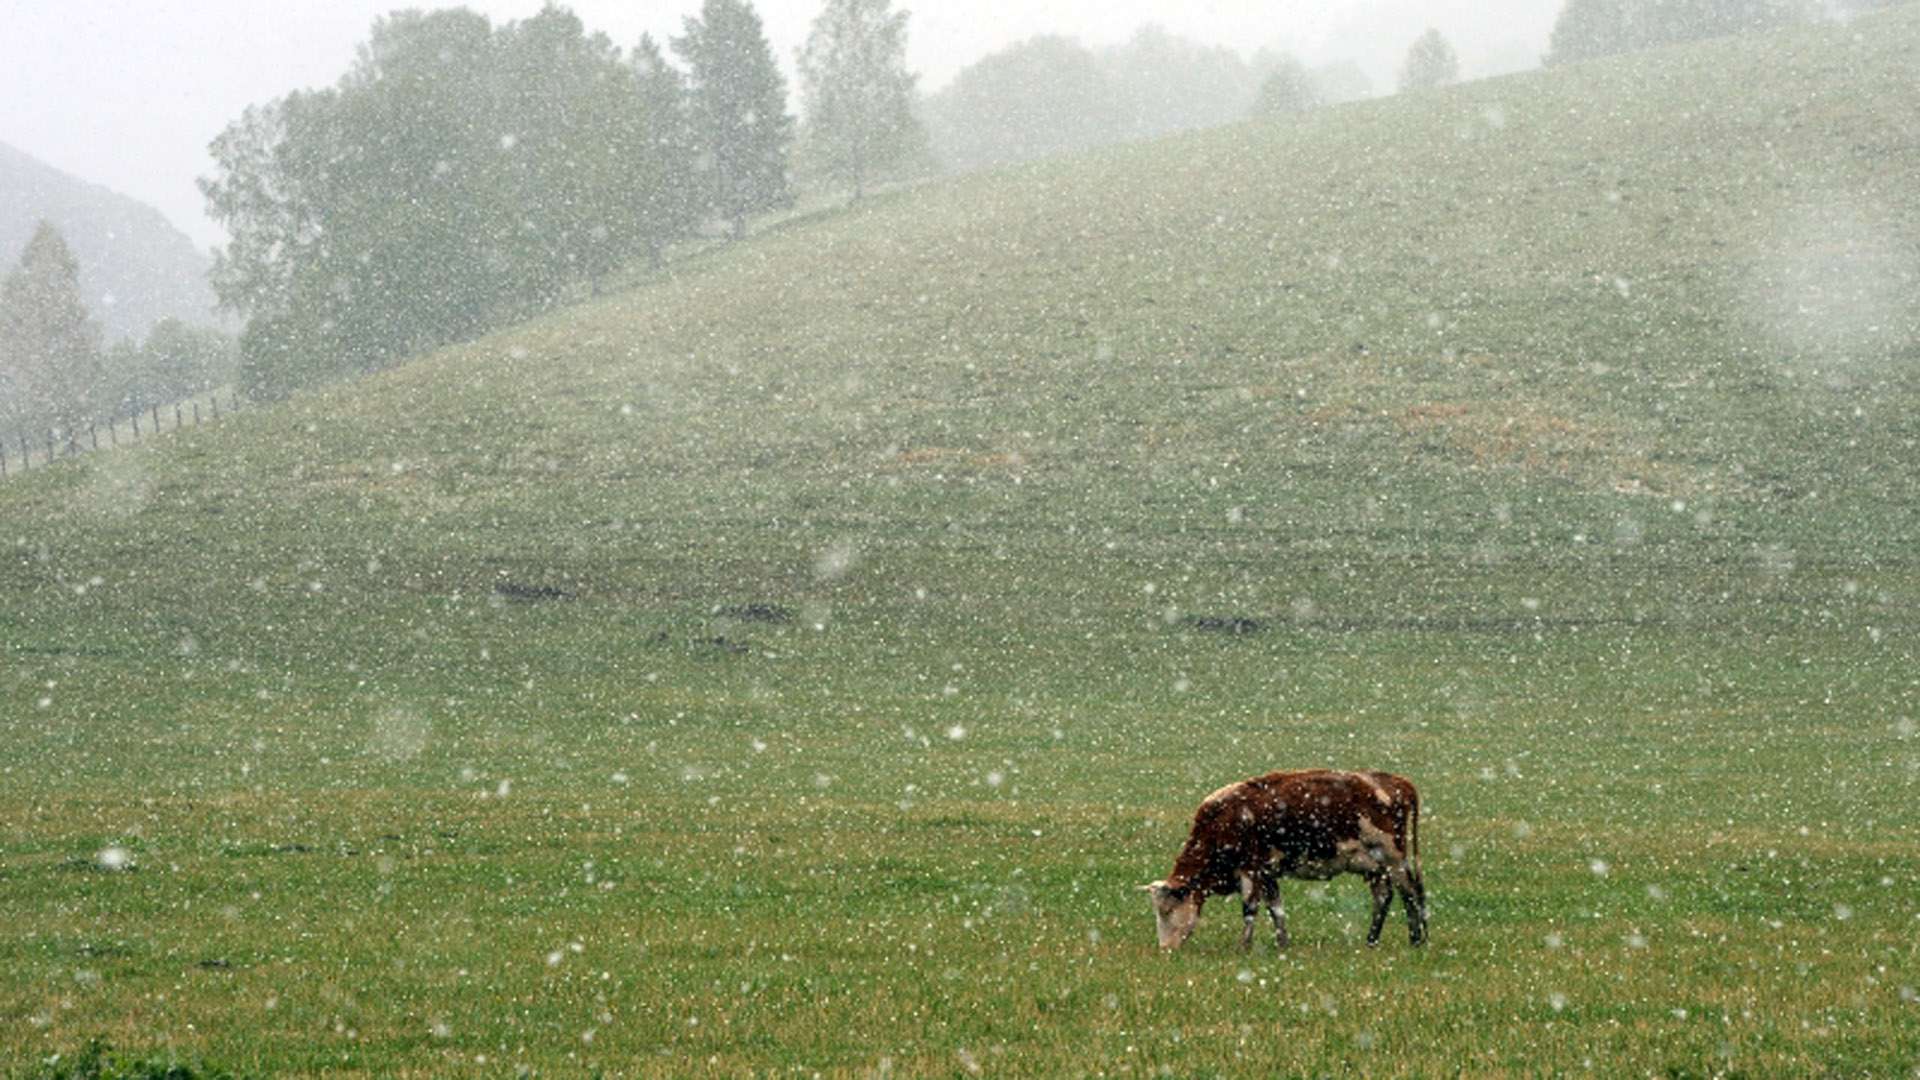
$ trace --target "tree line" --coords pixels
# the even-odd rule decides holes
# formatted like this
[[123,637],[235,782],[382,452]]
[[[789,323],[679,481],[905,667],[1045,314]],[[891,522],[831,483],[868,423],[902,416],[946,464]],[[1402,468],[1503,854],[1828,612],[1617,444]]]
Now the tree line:
[[211,214],[231,236],[212,278],[222,305],[242,315],[240,391],[258,399],[379,368],[596,290],[614,270],[644,260],[659,264],[670,245],[705,229],[739,237],[752,216],[792,204],[797,174],[858,200],[876,180],[933,171],[935,161],[960,170],[1243,118],[1262,100],[1273,110],[1369,95],[1365,77],[1351,66],[1299,75],[1302,91],[1281,104],[1260,80],[1291,62],[1272,55],[1247,63],[1229,49],[1198,46],[1150,26],[1117,53],[1096,61],[1067,39],[1039,38],[980,60],[931,102],[920,97],[905,61],[908,15],[889,0],[825,0],[797,57],[801,118],[788,113],[787,86],[749,0],[707,0],[665,46],[647,36],[624,50],[558,5],[501,26],[468,9],[397,13],[376,21],[351,67],[335,85],[248,108],[213,141],[214,173],[200,183]]
[[[1096,50],[1072,38],[1046,34],[1010,45],[962,69],[949,85],[922,101],[935,157],[948,170],[963,171],[1035,159],[1094,146],[1225,124],[1256,116],[1286,114],[1373,96],[1376,90],[1364,72],[1351,61],[1313,68],[1286,52],[1264,47],[1246,58],[1231,48],[1196,44],[1149,23],[1119,46]],[[1447,68],[1431,69],[1422,61],[1402,76],[1403,89],[1455,81],[1458,65],[1442,41]]]
[[17,264],[0,282],[0,439],[45,438],[73,447],[92,424],[201,393],[231,381],[235,355],[232,337],[216,329],[194,326],[172,318],[157,321],[144,340],[104,344],[102,331],[85,306],[80,281],[80,264],[57,228],[43,220],[32,235]]
[[[377,369],[598,289],[613,271],[642,261],[660,264],[669,246],[699,232],[741,236],[752,216],[792,204],[797,171],[859,199],[874,181],[932,167],[975,168],[1261,114],[1289,113],[1372,92],[1356,68],[1310,70],[1284,54],[1257,55],[1252,62],[1148,28],[1123,48],[1099,57],[1067,38],[1037,37],[979,60],[932,98],[920,98],[904,62],[908,15],[889,0],[825,0],[797,62],[803,120],[789,112],[786,83],[750,0],[708,0],[664,46],[648,36],[623,49],[558,5],[500,26],[468,9],[399,12],[376,21],[350,69],[333,85],[249,108],[213,141],[214,173],[201,181],[211,216],[225,225],[232,240],[217,257],[212,281],[223,305],[241,314],[239,390],[268,399],[311,384]],[[1658,38],[1761,26],[1813,0],[1565,0],[1551,62],[1643,45]],[[1398,88],[1419,91],[1459,80],[1458,56],[1435,29],[1409,46]]]
[[817,170],[858,192],[917,147],[912,78],[904,68],[905,15],[885,0],[828,0],[799,59],[809,123],[800,129],[758,15],[747,0],[707,0],[665,49],[648,35],[624,51],[560,6],[501,26],[468,9],[399,12],[377,21],[349,71],[334,85],[250,108],[211,145],[217,171],[201,183],[212,216],[228,228],[232,241],[217,257],[212,281],[223,305],[243,314],[241,390],[253,397],[275,397],[307,384],[372,370],[551,306],[571,293],[596,290],[613,270],[638,260],[660,262],[667,247],[713,221],[739,237],[750,216],[790,204],[796,138]]
[[1543,61],[1549,66],[1729,35],[1768,30],[1816,20],[1829,13],[1850,14],[1893,5],[1898,0],[1654,0],[1565,0],[1551,33],[1549,49]]

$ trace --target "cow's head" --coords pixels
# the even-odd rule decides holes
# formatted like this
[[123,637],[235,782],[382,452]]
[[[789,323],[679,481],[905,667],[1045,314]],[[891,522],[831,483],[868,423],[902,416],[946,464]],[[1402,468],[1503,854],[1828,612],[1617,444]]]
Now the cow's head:
[[1141,887],[1150,894],[1155,914],[1159,945],[1164,949],[1171,950],[1179,947],[1193,931],[1199,917],[1204,899],[1202,891],[1191,886],[1173,886],[1162,880]]

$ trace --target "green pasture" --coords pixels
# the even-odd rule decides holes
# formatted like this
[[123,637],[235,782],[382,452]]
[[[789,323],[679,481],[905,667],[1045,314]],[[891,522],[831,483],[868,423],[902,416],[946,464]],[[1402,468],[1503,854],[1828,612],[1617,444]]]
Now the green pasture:
[[[267,1075],[1899,1075],[1920,1067],[1920,570],[1920,157],[1919,10],[1475,84],[931,185],[790,225],[603,298],[369,379],[0,483],[0,1056],[17,1075],[53,1075],[96,1038],[132,1059]],[[1418,783],[1433,943],[1411,951],[1399,913],[1370,951],[1360,882],[1286,883],[1295,947],[1237,952],[1237,905],[1216,902],[1186,950],[1159,955],[1139,884],[1166,873],[1196,801],[1219,784],[1274,767],[1386,767]]]

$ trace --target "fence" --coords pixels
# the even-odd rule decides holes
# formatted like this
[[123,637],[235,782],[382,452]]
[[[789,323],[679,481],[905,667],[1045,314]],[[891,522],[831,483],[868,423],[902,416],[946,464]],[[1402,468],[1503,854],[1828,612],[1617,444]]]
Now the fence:
[[59,459],[132,444],[169,431],[215,422],[240,407],[240,401],[231,388],[218,388],[207,393],[163,405],[158,404],[134,410],[129,414],[110,418],[103,423],[92,423],[83,431],[77,430],[66,436],[50,431],[41,439],[21,433],[0,437],[0,478],[46,466]]

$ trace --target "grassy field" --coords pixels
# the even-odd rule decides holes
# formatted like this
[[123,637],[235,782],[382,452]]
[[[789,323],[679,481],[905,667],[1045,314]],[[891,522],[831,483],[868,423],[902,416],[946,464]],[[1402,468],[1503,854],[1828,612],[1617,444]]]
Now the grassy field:
[[[993,1075],[1910,1074],[1920,1066],[1920,619],[1920,87],[1911,76],[1920,8],[1872,19],[1397,98],[932,186],[782,229],[611,297],[359,383],[7,481],[0,498],[0,1056],[24,1076],[99,1039],[134,1057],[273,1075]],[[1433,944],[1410,951],[1399,921],[1368,951],[1361,883],[1286,884],[1295,947],[1239,954],[1233,904],[1215,904],[1185,951],[1159,955],[1140,884],[1168,870],[1196,801],[1223,782],[1281,766],[1392,768],[1419,783]]]

